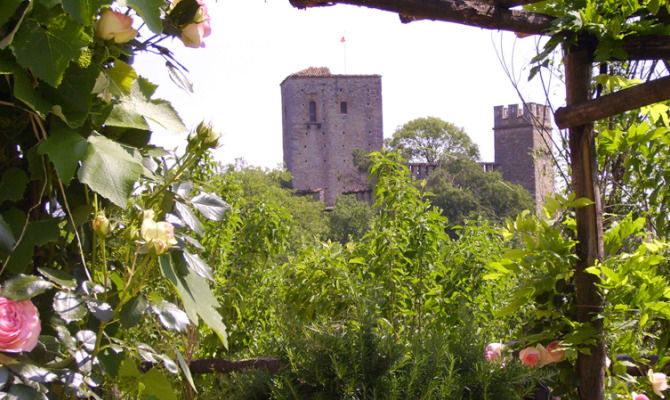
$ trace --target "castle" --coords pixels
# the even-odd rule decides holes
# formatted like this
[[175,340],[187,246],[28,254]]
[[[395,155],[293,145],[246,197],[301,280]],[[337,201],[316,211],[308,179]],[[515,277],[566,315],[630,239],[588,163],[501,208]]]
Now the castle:
[[[311,67],[286,77],[281,83],[283,134],[283,151],[286,168],[293,176],[293,187],[300,194],[314,194],[328,207],[333,207],[337,194],[355,194],[361,200],[371,201],[372,197],[366,174],[358,170],[353,162],[353,154],[356,149],[361,149],[366,153],[381,150],[383,145],[381,75],[341,75],[331,74],[328,68],[317,68]],[[551,154],[551,113],[547,106],[530,103],[522,107],[515,105],[494,107],[494,131],[495,159],[493,163],[482,163],[483,169],[500,171],[506,181],[520,184],[530,192],[539,207],[544,197],[554,191],[554,175]],[[408,166],[413,176],[423,179],[437,166],[424,163],[413,163]]]

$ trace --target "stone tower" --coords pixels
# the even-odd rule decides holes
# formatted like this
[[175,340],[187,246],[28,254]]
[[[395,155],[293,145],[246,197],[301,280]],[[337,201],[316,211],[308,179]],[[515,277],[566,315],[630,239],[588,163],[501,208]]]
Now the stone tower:
[[553,148],[551,138],[552,128],[550,107],[533,103],[528,103],[524,106],[512,105],[506,106],[495,106],[494,111],[494,159],[495,169],[501,172],[504,179],[523,186],[535,198],[537,211],[541,209],[545,197],[554,192],[554,172],[551,152]]
[[327,207],[333,207],[337,194],[346,193],[356,193],[359,199],[371,200],[371,189],[367,183],[367,175],[359,171],[353,163],[353,153],[357,148],[367,153],[381,149],[383,145],[381,75],[334,75],[326,68],[315,68],[311,67],[287,77],[281,84],[283,132],[283,157],[287,170],[293,174],[293,188],[300,193],[318,193]]

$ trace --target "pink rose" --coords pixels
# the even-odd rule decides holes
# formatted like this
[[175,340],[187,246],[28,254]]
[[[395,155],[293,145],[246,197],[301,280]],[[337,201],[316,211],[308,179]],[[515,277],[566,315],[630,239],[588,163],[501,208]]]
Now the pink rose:
[[113,39],[115,43],[125,43],[137,37],[138,31],[132,28],[132,18],[127,15],[107,9],[102,12],[100,19],[97,21],[96,28],[96,32],[98,36],[105,40],[109,40]]
[[37,344],[41,328],[38,311],[30,300],[17,302],[0,296],[0,351],[16,353],[26,351],[32,351]]
[[649,369],[648,374],[648,378],[652,386],[653,390],[659,397],[663,398],[665,397],[661,392],[668,389],[667,376],[663,373],[654,372],[652,369]]
[[520,361],[525,365],[532,368],[536,366],[542,366],[542,360],[546,360],[546,352],[542,346],[538,344],[536,347],[528,347],[520,351],[519,356]]
[[182,30],[180,38],[185,46],[193,48],[206,47],[203,39],[211,34],[210,17],[204,0],[197,0],[200,7],[192,23],[186,25]]
[[547,363],[557,363],[563,361],[565,358],[565,350],[557,350],[560,346],[559,341],[553,341],[546,346]]
[[488,361],[492,361],[501,358],[502,352],[504,350],[505,346],[501,343],[491,343],[489,344],[488,344],[485,350],[485,357]]
[[642,394],[637,394],[636,392],[632,392],[631,395],[633,400],[649,400],[649,399],[646,395]]

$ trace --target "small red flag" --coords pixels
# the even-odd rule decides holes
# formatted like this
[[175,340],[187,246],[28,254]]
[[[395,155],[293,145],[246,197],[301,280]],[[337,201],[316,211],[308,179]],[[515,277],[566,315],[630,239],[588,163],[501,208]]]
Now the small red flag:
[[343,35],[340,41],[341,43],[345,43],[345,38]]

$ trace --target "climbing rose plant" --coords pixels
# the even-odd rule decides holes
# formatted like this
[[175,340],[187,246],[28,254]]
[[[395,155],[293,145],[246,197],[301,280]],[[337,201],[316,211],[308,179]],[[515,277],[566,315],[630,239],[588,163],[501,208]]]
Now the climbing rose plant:
[[0,5],[0,226],[0,397],[27,399],[80,397],[103,398],[113,393],[126,398],[175,399],[174,377],[187,385],[193,385],[188,366],[191,357],[179,339],[189,328],[192,334],[202,322],[224,348],[227,344],[227,332],[209,283],[214,278],[199,240],[205,221],[220,221],[229,206],[190,178],[191,169],[218,142],[218,132],[203,123],[189,136],[185,154],[175,155],[150,144],[152,122],[171,132],[185,134],[187,129],[169,102],[154,97],[156,86],[133,70],[133,60],[148,51],[163,56],[169,72],[184,78],[185,69],[160,42],[174,36],[190,47],[204,47],[203,38],[211,34],[210,19],[203,0],[162,1],[63,0],[56,2],[8,0]]

